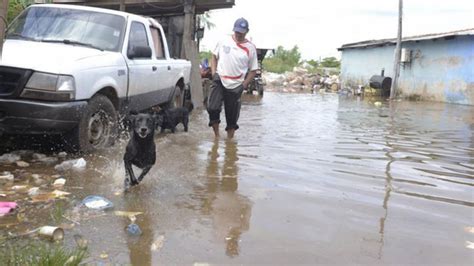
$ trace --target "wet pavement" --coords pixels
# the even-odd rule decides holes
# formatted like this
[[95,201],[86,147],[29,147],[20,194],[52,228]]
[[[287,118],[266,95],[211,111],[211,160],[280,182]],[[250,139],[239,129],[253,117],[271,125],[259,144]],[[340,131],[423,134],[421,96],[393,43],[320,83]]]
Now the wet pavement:
[[[88,163],[84,170],[70,170],[58,173],[53,167],[59,162],[33,162],[28,156],[29,167],[1,164],[0,171],[11,171],[18,182],[0,184],[1,201],[16,200],[21,207],[14,214],[0,217],[0,235],[23,233],[44,224],[62,224],[65,229],[65,246],[75,246],[73,235],[80,235],[88,241],[89,262],[112,263],[140,265],[209,263],[214,264],[447,264],[470,265],[474,259],[473,181],[474,177],[474,107],[436,103],[412,102],[374,103],[377,99],[348,98],[334,94],[284,94],[267,92],[264,97],[244,95],[238,131],[234,140],[222,139],[215,141],[204,111],[193,110],[188,134],[179,125],[177,133],[156,134],[157,163],[139,186],[124,195],[122,191],[125,172],[122,159],[125,141],[104,152],[83,156]],[[67,180],[65,186],[56,189],[72,193],[61,199],[32,202],[27,189],[37,186],[44,192],[53,191],[52,182],[61,176]],[[114,209],[105,211],[89,211],[77,207],[87,195],[100,195],[114,203]],[[136,216],[136,223],[143,232],[141,236],[129,236],[124,228],[131,223],[127,217],[115,215],[114,211],[143,212]],[[15,184],[28,186],[9,194]],[[42,181],[32,178],[31,174],[39,174]],[[79,158],[69,154],[67,159]]]

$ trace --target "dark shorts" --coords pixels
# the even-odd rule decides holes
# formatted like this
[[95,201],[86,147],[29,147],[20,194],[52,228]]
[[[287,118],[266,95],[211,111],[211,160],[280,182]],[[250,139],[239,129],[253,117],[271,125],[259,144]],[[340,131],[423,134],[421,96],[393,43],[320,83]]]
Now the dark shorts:
[[209,126],[220,123],[220,115],[222,108],[222,103],[224,103],[225,113],[227,126],[224,130],[233,129],[237,130],[239,127],[237,123],[239,117],[241,105],[241,97],[243,90],[243,86],[241,85],[234,89],[226,89],[223,85],[218,75],[215,76],[211,85],[209,98],[208,99],[207,110],[209,114]]

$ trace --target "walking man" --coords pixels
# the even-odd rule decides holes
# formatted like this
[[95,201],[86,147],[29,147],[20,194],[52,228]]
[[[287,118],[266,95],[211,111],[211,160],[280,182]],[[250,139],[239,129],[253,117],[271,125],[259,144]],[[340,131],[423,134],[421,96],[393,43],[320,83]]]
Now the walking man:
[[216,138],[219,137],[220,114],[222,109],[222,102],[224,103],[227,137],[230,139],[234,137],[234,133],[239,127],[237,123],[239,117],[241,105],[241,95],[255,76],[258,66],[256,49],[254,45],[245,38],[249,30],[249,25],[247,19],[240,18],[235,21],[232,35],[219,42],[213,52],[211,62],[211,68],[213,79],[207,108],[209,115],[209,126],[212,127]]

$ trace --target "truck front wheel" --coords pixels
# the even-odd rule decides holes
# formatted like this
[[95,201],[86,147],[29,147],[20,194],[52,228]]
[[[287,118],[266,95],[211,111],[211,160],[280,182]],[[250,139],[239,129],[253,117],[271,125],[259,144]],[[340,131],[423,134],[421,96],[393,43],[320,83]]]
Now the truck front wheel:
[[69,134],[68,138],[72,145],[74,150],[79,150],[85,152],[89,152],[99,150],[111,146],[117,137],[118,133],[118,118],[116,110],[110,100],[105,96],[100,94],[95,96],[90,100],[84,113],[77,127]]

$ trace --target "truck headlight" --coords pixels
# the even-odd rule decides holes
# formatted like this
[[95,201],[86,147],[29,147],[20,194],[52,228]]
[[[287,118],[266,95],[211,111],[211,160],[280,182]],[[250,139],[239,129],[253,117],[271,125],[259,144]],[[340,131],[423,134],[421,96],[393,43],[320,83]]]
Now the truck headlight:
[[48,73],[34,72],[28,81],[20,97],[27,98],[38,99],[42,100],[61,101],[65,101],[74,100],[75,92],[75,84],[73,76],[49,74]]

